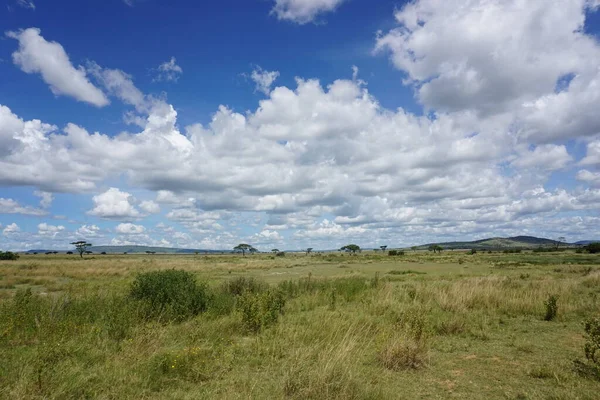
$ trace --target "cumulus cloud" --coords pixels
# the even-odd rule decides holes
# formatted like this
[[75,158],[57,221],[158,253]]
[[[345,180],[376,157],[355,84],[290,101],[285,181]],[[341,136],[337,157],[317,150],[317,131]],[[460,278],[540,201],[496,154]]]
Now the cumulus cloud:
[[75,235],[76,237],[86,239],[104,237],[101,233],[101,229],[96,225],[91,224],[93,225],[83,225],[75,231]]
[[29,206],[24,206],[20,205],[18,201],[8,198],[0,198],[0,214],[18,214],[34,216],[43,216],[48,214],[47,211]]
[[333,11],[346,0],[275,0],[275,4],[270,13],[274,15],[280,20],[287,20],[301,25],[314,22],[319,15],[325,13]]
[[44,209],[46,209],[50,207],[54,199],[54,197],[52,193],[41,191],[34,191],[34,195],[40,198],[40,207]]
[[140,217],[140,212],[135,207],[135,200],[132,195],[126,192],[123,192],[116,188],[110,188],[105,192],[93,197],[94,208],[87,213],[90,215],[106,219],[134,219]]
[[250,77],[255,84],[255,90],[267,95],[271,92],[271,87],[280,74],[278,71],[271,71],[263,70],[260,66],[256,66],[252,72]]
[[155,214],[160,213],[160,205],[151,200],[145,200],[147,201],[142,201],[139,205],[140,209],[146,213],[151,214]]
[[3,235],[8,237],[19,232],[20,232],[20,228],[16,223],[12,223],[8,225],[3,229]]
[[[395,14],[399,26],[378,36],[376,49],[388,51],[395,66],[406,74],[405,83],[415,87],[418,100],[428,109],[452,112],[471,110],[482,115],[508,113],[516,132],[525,139],[546,142],[559,138],[592,135],[600,132],[600,120],[594,110],[599,98],[600,71],[597,67],[600,62],[600,49],[595,38],[584,31],[585,12],[592,4],[585,0],[564,0],[552,2],[524,2],[516,0],[470,0],[467,5],[463,1],[419,0],[407,4]],[[556,90],[560,83],[567,87]],[[565,85],[565,77],[573,78]]]
[[39,224],[38,225],[38,230],[37,234],[42,237],[51,238],[53,239],[56,238],[64,232],[65,232],[65,227],[61,225],[56,226],[47,224],[48,223],[41,223]]
[[115,229],[115,231],[120,234],[129,235],[141,234],[145,232],[146,231],[145,227],[141,225],[137,225],[130,223],[120,223]]
[[156,81],[177,82],[183,72],[183,70],[180,66],[176,64],[176,58],[172,56],[169,61],[160,64],[156,70],[156,75],[154,79]]
[[100,108],[110,103],[104,93],[90,82],[83,67],[75,68],[72,64],[62,45],[56,42],[48,42],[41,35],[40,28],[29,28],[24,30],[7,32],[7,36],[19,41],[19,49],[12,54],[13,62],[25,72],[29,74],[39,73],[44,81],[48,84],[53,94],[58,95],[66,95],[74,98],[79,101],[86,102]]

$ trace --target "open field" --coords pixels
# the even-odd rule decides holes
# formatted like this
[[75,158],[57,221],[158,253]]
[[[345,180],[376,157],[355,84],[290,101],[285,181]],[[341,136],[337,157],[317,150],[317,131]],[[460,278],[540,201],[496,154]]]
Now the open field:
[[[598,399],[600,381],[575,371],[573,360],[584,359],[583,320],[600,314],[600,256],[567,251],[556,253],[487,254],[409,252],[405,256],[389,257],[380,253],[291,255],[280,257],[269,255],[118,255],[80,257],[57,255],[22,256],[18,261],[0,261],[0,396],[4,398],[95,398],[118,399],[161,398],[291,398],[388,399],[392,398],[549,399]],[[139,272],[174,269],[192,272],[199,282],[207,282],[210,300],[204,313],[177,323],[143,317],[134,300],[128,297],[130,285]],[[286,300],[282,315],[269,323],[252,330],[244,318],[242,297],[232,297],[227,281],[240,282],[239,277],[255,278],[255,293],[277,289]],[[546,302],[551,295],[557,296],[557,316],[545,322]]]

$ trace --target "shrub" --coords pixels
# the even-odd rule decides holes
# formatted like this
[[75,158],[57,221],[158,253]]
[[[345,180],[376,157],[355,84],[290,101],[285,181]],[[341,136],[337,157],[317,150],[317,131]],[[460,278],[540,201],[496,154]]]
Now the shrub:
[[388,255],[391,256],[401,256],[405,255],[405,252],[402,250],[390,250],[389,252],[388,250]]
[[278,257],[283,257],[285,256],[285,252],[281,251],[279,252],[277,252],[276,255]]
[[242,321],[244,325],[249,331],[258,332],[267,327],[277,322],[279,316],[283,311],[285,304],[285,298],[281,291],[274,289],[269,290],[257,293],[246,292],[239,298],[238,307],[242,315]]
[[471,249],[468,254],[473,255],[477,253],[477,250],[475,249]]
[[559,297],[555,295],[551,295],[544,303],[544,304],[546,308],[546,313],[544,318],[545,319],[543,320],[550,321],[554,320],[557,314],[558,308],[557,302],[558,298]]
[[426,365],[428,353],[428,348],[425,340],[409,338],[401,336],[397,336],[388,342],[379,353],[379,357],[380,361],[385,368],[396,371],[411,369],[418,369]]
[[587,360],[591,362],[600,367],[600,317],[596,317],[587,319],[584,323],[584,329],[586,334],[585,355]]
[[589,253],[593,254],[600,253],[600,242],[595,242],[597,243],[591,243],[584,247],[585,250]]
[[227,281],[223,283],[221,287],[222,291],[231,295],[236,296],[240,296],[246,293],[257,293],[268,290],[268,284],[267,284],[252,277],[242,277],[244,276],[236,278]]
[[143,309],[146,318],[155,319],[163,319],[181,321],[198,314],[206,309],[208,296],[205,284],[198,284],[193,274],[179,270],[165,270],[143,273],[139,274],[131,285],[130,290],[130,297],[144,303]]
[[18,260],[19,256],[18,254],[11,252],[1,252],[0,250],[0,260]]

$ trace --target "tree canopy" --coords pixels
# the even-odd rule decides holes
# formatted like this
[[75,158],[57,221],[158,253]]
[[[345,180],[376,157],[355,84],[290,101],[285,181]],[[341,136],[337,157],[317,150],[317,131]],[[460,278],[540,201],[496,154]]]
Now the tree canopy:
[[351,244],[344,246],[339,249],[348,252],[350,252],[354,254],[359,251],[360,251],[360,246],[359,246],[355,244]]
[[249,244],[241,243],[234,247],[233,250],[242,252],[243,256],[245,256],[246,251],[253,253],[257,251],[257,249],[250,245]]
[[78,241],[74,242],[69,243],[73,245],[74,245],[76,249],[79,253],[81,258],[83,258],[83,253],[87,254],[92,253],[87,251],[87,249],[92,246],[92,244],[87,242],[88,241]]

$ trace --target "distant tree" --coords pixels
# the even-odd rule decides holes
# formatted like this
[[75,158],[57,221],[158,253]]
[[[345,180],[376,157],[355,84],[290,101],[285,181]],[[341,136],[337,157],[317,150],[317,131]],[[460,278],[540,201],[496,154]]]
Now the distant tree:
[[588,252],[592,254],[600,253],[600,242],[594,242],[596,243],[591,243],[584,247],[584,249]]
[[11,260],[13,261],[18,259],[19,257],[19,255],[15,253],[8,251],[10,252],[4,252],[0,251],[0,260]]
[[559,237],[558,236],[556,243],[556,248],[558,249],[561,244],[561,243],[565,243],[566,242],[566,238],[563,236]]
[[73,252],[71,251],[67,251],[66,254],[69,255],[73,255]]
[[306,251],[306,255],[308,255],[312,252],[313,248],[307,248]]
[[417,249],[417,246],[413,246],[410,248],[414,251],[418,250]]
[[255,248],[253,247],[248,250],[251,255],[252,255],[258,252],[259,251]]
[[355,254],[361,250],[359,245],[353,244],[348,244],[350,245],[343,246],[340,250],[352,253],[353,254]]
[[105,252],[101,252],[101,255],[105,255],[108,253]]
[[386,252],[384,251],[386,250],[388,246],[386,245],[381,245],[380,248],[382,252]]
[[89,251],[85,251],[85,254],[89,254],[87,255],[92,254],[93,254],[93,252],[88,250]]
[[272,249],[271,251],[274,253],[277,253],[281,250],[277,249]]
[[245,252],[247,251],[252,253],[257,251],[254,247],[248,244],[242,243],[234,247],[233,250],[240,252],[240,250],[245,258]]
[[83,258],[83,254],[89,254],[87,249],[92,246],[92,244],[87,242],[88,241],[78,241],[74,242],[69,243],[73,245],[74,245],[79,253],[81,258]]
[[435,253],[441,253],[443,249],[442,247],[436,244],[432,245],[430,245],[428,249],[430,250],[428,251],[433,251]]

